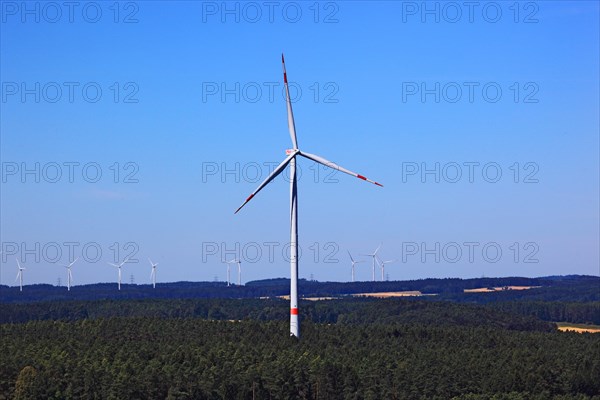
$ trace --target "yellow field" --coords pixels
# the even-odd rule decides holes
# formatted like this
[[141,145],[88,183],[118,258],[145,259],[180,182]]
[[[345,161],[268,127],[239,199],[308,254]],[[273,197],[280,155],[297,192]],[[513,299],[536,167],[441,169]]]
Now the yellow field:
[[528,290],[534,288],[538,288],[541,286],[505,286],[503,287],[494,287],[490,288],[484,287],[485,288],[468,289],[464,289],[464,293],[484,293],[501,291],[512,290]]
[[339,299],[339,297],[304,297],[303,300],[314,301],[331,300],[335,299]]
[[557,323],[559,332],[560,331],[564,332],[569,331],[581,333],[587,332],[588,333],[600,333],[600,326],[596,325],[575,324],[565,323]]
[[[348,296],[359,297],[366,297],[383,298],[400,297],[421,296],[425,296],[419,291],[403,291],[399,292],[386,292],[364,293],[351,294]],[[304,297],[300,300],[316,301],[337,299],[341,297]],[[277,296],[277,298],[289,300],[289,295]]]
[[368,297],[385,298],[396,297],[419,296],[424,296],[420,291],[402,291],[400,292],[386,292],[368,293],[364,293],[352,294],[352,296],[357,297]]

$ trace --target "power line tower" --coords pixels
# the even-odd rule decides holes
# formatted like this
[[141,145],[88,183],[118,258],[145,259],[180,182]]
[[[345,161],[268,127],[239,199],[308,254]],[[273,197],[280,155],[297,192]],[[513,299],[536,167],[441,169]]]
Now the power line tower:
[[134,284],[134,276],[132,273],[130,276],[130,284],[134,285],[132,284]]
[[61,278],[59,277],[58,276],[57,282],[57,286],[60,287],[62,286]]

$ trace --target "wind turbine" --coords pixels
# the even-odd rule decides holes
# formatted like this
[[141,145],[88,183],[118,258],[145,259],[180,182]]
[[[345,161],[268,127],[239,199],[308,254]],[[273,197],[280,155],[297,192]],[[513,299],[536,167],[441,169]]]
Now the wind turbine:
[[352,257],[349,251],[348,252],[349,256],[351,260],[352,265],[351,269],[352,277],[352,282],[355,282],[355,264],[357,264],[362,262],[364,261],[358,260],[360,261],[355,261]]
[[[227,264],[231,264],[233,263],[238,265],[238,286],[241,286],[241,260],[237,259],[233,259],[233,260],[227,262]],[[229,268],[228,270],[228,278],[229,276]],[[228,279],[229,281],[229,278]]]
[[78,259],[79,257],[77,258],[69,264],[64,266],[67,270],[67,283],[68,291],[70,291],[71,284],[72,282],[72,274],[71,269],[73,265]]
[[156,285],[156,268],[158,265],[158,263],[154,263],[148,258],[149,261],[151,265],[151,272],[150,276],[152,280],[153,286],[154,289]]
[[223,260],[222,262],[227,264],[227,285],[229,288],[230,284],[230,264],[234,262],[234,260],[230,261],[227,261]]
[[26,268],[21,266],[17,257],[16,259],[18,267],[18,273],[16,277],[15,281],[19,280],[20,284],[20,291],[22,291],[23,285],[23,272]]
[[247,203],[261,190],[283,171],[289,163],[290,169],[290,220],[291,230],[290,253],[290,331],[291,336],[299,337],[298,300],[298,236],[297,223],[298,223],[297,196],[296,157],[301,156],[318,163],[382,187],[382,185],[367,178],[344,168],[319,156],[304,152],[299,151],[295,128],[295,125],[290,97],[284,58],[282,53],[282,62],[284,85],[286,94],[286,98],[288,126],[293,148],[286,150],[286,157],[244,202],[235,212],[236,214]]
[[377,254],[382,245],[381,243],[372,254],[362,254],[362,255],[371,257],[373,258],[372,267],[372,280],[374,283],[375,279],[375,266]]
[[108,264],[117,268],[118,270],[118,290],[122,289],[121,288],[121,279],[122,273],[121,275],[122,270],[122,266],[128,261],[128,259],[127,257],[124,261],[119,264],[109,263]]
[[380,259],[379,258],[379,262],[381,269],[381,281],[384,281],[385,271],[385,264],[387,264],[392,263],[397,261],[396,259],[392,260],[383,261]]

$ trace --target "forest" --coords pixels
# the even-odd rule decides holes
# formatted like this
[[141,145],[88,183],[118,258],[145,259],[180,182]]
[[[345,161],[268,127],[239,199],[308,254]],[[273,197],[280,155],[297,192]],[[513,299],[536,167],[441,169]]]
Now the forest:
[[[205,298],[197,297],[165,298],[121,298],[58,300],[51,297],[37,301],[0,301],[0,399],[463,399],[467,400],[500,399],[600,399],[600,334],[559,332],[554,321],[594,322],[598,317],[600,302],[592,282],[577,279],[544,288],[541,292],[490,293],[493,297],[471,300],[440,296],[383,299],[351,297],[319,301],[300,301],[301,339],[289,337],[289,302],[276,298]],[[580,296],[572,296],[572,301],[563,301],[578,284]],[[459,282],[451,281],[449,286],[458,288]],[[454,288],[442,292],[460,294]]]
[[[565,276],[532,278],[518,277],[458,279],[453,278],[400,281],[323,282],[300,279],[299,286],[303,297],[335,296],[375,292],[420,291],[424,294],[433,295],[432,299],[480,303],[515,300],[568,301],[572,302],[591,301],[600,301],[600,276]],[[151,285],[122,284],[122,290],[118,292],[116,283],[102,283],[73,286],[69,292],[63,287],[45,284],[26,285],[21,293],[18,287],[0,286],[0,303],[18,303],[60,300],[136,299],[153,298],[249,298],[281,296],[289,294],[290,279],[278,278],[247,282],[242,286],[234,285],[229,286],[224,282],[180,282],[158,283],[155,290]],[[523,291],[501,291],[493,293],[464,293],[465,289],[512,286],[530,286],[535,288]]]

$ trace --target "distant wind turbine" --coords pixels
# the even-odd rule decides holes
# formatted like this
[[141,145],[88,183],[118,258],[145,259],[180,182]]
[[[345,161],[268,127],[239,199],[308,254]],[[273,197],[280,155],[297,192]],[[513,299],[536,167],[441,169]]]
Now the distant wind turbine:
[[372,280],[374,283],[375,279],[375,266],[377,254],[382,245],[381,243],[372,254],[363,254],[361,255],[372,257]]
[[[241,286],[241,260],[239,259],[234,259],[229,261],[228,260],[227,264],[237,264],[238,266],[238,286]],[[229,275],[229,268],[228,270],[228,277]]]
[[229,288],[230,284],[230,264],[234,261],[227,261],[223,260],[222,262],[226,264],[227,264],[227,285]]
[[118,290],[121,290],[121,283],[122,271],[122,267],[128,260],[128,258],[127,257],[124,261],[119,264],[109,263],[108,264],[117,268],[118,270]]
[[290,96],[284,58],[282,53],[282,60],[283,76],[286,98],[288,126],[293,148],[286,150],[287,156],[258,187],[235,212],[236,213],[258,193],[285,169],[289,163],[290,169],[290,221],[291,229],[290,252],[290,333],[291,336],[299,337],[298,298],[298,237],[297,222],[298,224],[296,161],[297,156],[301,156],[330,168],[337,170],[374,184],[382,187],[382,185],[367,178],[344,168],[319,156],[299,151]]
[[351,260],[351,264],[352,264],[351,268],[352,282],[355,282],[355,264],[361,263],[363,262],[362,260],[356,261],[354,260],[349,251],[348,250],[348,254]]
[[151,265],[151,272],[150,276],[152,280],[153,286],[154,289],[156,285],[156,268],[158,265],[158,263],[154,263],[148,258],[149,261]]
[[71,269],[73,265],[78,259],[79,257],[77,258],[69,264],[64,266],[67,270],[67,283],[68,291],[70,291],[70,288],[72,284],[72,273]]
[[385,265],[391,263],[398,261],[396,259],[392,260],[382,261],[384,260],[379,259],[379,263],[381,268],[381,280],[384,281],[385,279]]
[[26,268],[20,265],[19,261],[17,257],[16,262],[17,260],[18,269],[18,273],[16,277],[15,281],[19,280],[20,284],[20,291],[22,291],[23,285],[23,272]]

